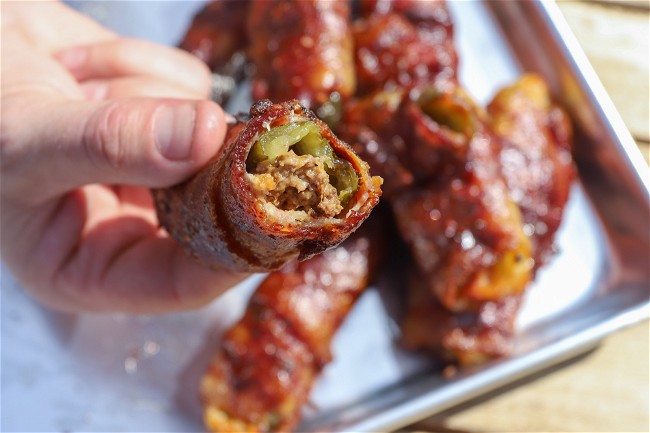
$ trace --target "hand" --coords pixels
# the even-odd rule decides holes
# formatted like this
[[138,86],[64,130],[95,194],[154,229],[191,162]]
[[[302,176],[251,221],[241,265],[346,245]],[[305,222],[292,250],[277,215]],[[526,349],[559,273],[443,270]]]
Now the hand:
[[168,186],[180,182],[204,165],[222,145],[226,127],[221,107],[206,100],[210,83],[209,70],[188,53],[150,43],[122,38],[56,2],[6,2],[2,4],[2,47],[1,200],[2,257],[25,289],[42,302],[59,309],[153,313],[194,308],[203,305],[245,276],[227,271],[212,271],[198,264],[159,228],[148,187]]

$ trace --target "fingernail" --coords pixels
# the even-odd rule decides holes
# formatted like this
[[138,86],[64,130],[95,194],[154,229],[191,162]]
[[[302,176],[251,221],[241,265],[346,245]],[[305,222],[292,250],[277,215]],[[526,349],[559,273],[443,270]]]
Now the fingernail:
[[58,52],[56,56],[61,63],[69,70],[75,70],[81,68],[86,62],[88,56],[88,52],[87,48],[83,47],[72,47]]
[[161,154],[166,158],[170,160],[184,160],[190,157],[194,132],[196,111],[193,104],[179,104],[181,105],[163,106],[156,111],[154,122],[154,129],[156,144]]

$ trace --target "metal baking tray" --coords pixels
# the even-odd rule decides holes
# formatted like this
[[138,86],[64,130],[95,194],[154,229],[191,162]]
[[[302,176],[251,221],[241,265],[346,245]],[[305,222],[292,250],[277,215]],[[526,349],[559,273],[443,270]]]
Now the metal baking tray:
[[[518,323],[514,356],[465,371],[446,379],[432,359],[403,351],[396,343],[400,332],[395,320],[400,287],[372,287],[362,297],[334,340],[334,362],[327,366],[313,392],[299,431],[384,431],[396,429],[544,369],[594,347],[606,335],[649,316],[649,170],[554,2],[450,2],[461,59],[461,81],[478,100],[485,103],[498,88],[512,81],[524,71],[537,71],[546,78],[556,99],[563,102],[575,120],[577,133],[576,154],[580,180],[575,184],[558,237],[559,254],[541,272],[528,293]],[[1,306],[2,403],[0,417],[2,431],[203,431],[196,385],[219,341],[219,335],[240,316],[248,297],[262,276],[254,276],[205,308],[195,312],[152,317],[120,315],[65,315],[49,311],[30,301],[3,266]],[[126,7],[124,2],[109,2],[111,7]]]

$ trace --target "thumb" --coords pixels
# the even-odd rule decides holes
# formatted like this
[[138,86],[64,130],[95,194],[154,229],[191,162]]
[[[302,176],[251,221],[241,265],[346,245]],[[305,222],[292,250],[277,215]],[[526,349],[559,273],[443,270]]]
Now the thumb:
[[10,171],[21,176],[22,183],[29,182],[27,191],[33,191],[38,184],[42,195],[57,195],[88,183],[128,184],[152,187],[168,186],[184,180],[206,163],[217,153],[225,137],[226,125],[223,110],[214,102],[164,99],[124,99],[98,102],[82,101],[59,103],[54,107],[48,105],[33,109],[31,117],[21,116],[12,125],[12,145],[23,158],[15,158]]

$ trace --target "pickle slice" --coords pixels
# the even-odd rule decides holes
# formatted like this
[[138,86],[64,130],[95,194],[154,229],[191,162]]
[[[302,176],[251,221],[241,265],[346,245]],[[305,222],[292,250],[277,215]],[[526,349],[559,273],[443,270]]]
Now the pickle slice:
[[326,171],[330,178],[330,182],[336,189],[342,206],[345,207],[358,188],[359,179],[357,173],[349,162],[337,157],[328,141],[321,136],[318,125],[310,121],[291,123],[275,127],[261,135],[252,148],[247,159],[247,170],[252,173],[260,162],[275,159],[279,156],[291,150],[298,156],[309,155],[322,158]]
[[320,136],[317,125],[313,122],[305,121],[307,122],[291,123],[275,127],[261,135],[258,140],[253,146],[247,159],[247,167],[249,171],[253,171],[256,166],[261,162],[268,159],[273,160],[282,153],[286,153],[292,145],[298,143],[308,135],[317,135],[319,139]]
[[332,161],[331,167],[326,161],[327,172],[330,177],[330,182],[337,190],[341,204],[344,208],[348,204],[349,200],[353,197],[357,190],[359,181],[356,173],[350,162],[335,157]]

